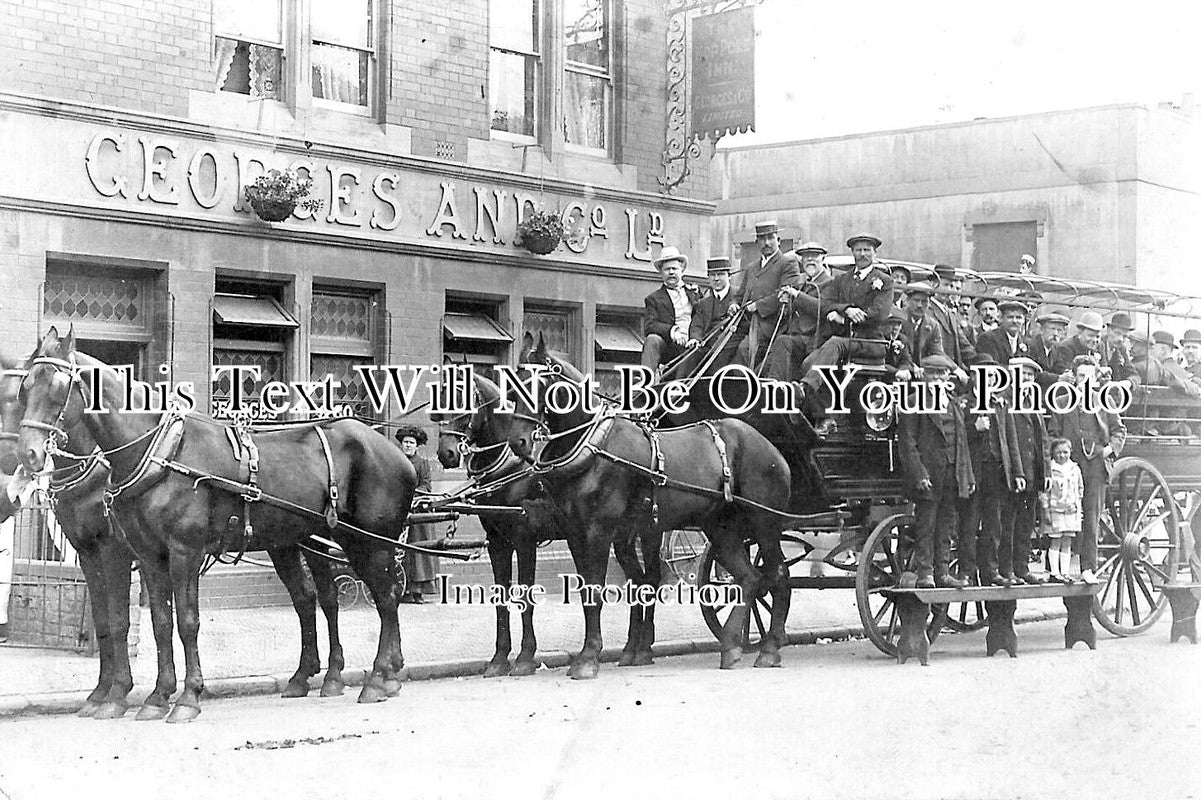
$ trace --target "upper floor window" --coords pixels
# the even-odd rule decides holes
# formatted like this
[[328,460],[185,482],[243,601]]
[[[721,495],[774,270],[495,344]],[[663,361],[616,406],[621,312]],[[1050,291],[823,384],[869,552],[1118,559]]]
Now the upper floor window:
[[278,99],[282,98],[283,64],[283,20],[281,0],[213,0],[215,86],[217,90],[237,93],[259,98]]
[[489,108],[491,130],[533,138],[536,134],[537,97],[540,66],[540,0],[489,0],[490,36]]
[[565,68],[562,107],[562,129],[565,143],[585,149],[605,151],[609,149],[609,132],[612,122],[612,91],[611,13],[610,0],[564,0]]
[[374,0],[312,0],[312,95],[316,99],[368,108],[375,62],[374,31]]

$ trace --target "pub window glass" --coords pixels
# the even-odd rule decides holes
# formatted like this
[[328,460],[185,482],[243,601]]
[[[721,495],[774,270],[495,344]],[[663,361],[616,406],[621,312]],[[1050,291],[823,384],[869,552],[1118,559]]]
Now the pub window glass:
[[536,136],[537,89],[540,62],[539,45],[540,0],[489,0],[490,67],[489,72],[490,130],[532,138]]
[[213,9],[215,90],[237,93],[263,99],[281,99],[283,50],[281,0],[214,0]]
[[564,0],[564,31],[566,55],[562,109],[563,113],[562,126],[565,143],[582,149],[608,152],[612,94],[611,13],[610,0]]
[[314,99],[368,108],[375,62],[374,35],[374,0],[312,0],[312,90]]

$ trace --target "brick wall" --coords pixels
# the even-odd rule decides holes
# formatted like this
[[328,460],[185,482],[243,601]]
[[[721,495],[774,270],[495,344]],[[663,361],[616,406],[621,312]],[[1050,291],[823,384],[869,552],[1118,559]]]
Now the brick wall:
[[487,90],[488,86],[488,0],[459,0],[449,3],[419,3],[406,0],[393,0],[390,18],[390,89],[387,105],[387,122],[412,127],[412,153],[425,156],[434,156],[436,142],[444,142],[454,146],[453,160],[466,159],[468,138],[488,138]]
[[188,89],[211,89],[211,4],[206,0],[3,0],[0,5],[0,67],[4,68],[5,90],[175,115],[186,114]]

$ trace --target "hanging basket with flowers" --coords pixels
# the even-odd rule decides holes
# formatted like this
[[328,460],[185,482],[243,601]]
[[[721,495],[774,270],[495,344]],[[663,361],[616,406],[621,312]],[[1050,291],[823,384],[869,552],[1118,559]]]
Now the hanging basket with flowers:
[[271,169],[256,178],[254,182],[244,188],[244,198],[251,206],[260,219],[270,222],[278,222],[287,219],[298,207],[316,212],[322,207],[322,201],[308,197],[312,184],[312,179],[301,179],[296,171],[289,169],[285,170]]
[[515,244],[524,247],[534,254],[545,255],[555,250],[566,235],[566,228],[560,214],[536,210],[517,225]]

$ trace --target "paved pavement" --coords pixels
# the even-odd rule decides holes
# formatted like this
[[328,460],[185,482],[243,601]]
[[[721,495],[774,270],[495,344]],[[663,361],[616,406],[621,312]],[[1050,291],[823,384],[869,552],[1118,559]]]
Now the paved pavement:
[[1196,679],[1201,648],[1168,642],[1166,619],[1141,638],[1102,638],[1097,650],[1063,650],[1060,621],[1022,625],[1020,658],[983,658],[981,635],[941,638],[929,666],[889,664],[865,641],[783,649],[783,669],[718,670],[712,653],[664,659],[649,667],[603,668],[596,681],[571,681],[558,669],[525,678],[436,680],[407,683],[398,696],[378,705],[356,705],[353,694],[333,699],[248,697],[208,702],[202,715],[188,726],[39,716],[0,720],[0,796],[18,800],[122,796],[265,797],[515,798],[714,797],[793,798],[1023,798],[1161,800],[1201,797],[1196,767],[1201,756],[1201,697]]
[[[299,628],[291,607],[205,611],[202,600],[200,647],[207,688],[217,694],[270,693],[295,670],[299,653]],[[411,677],[478,673],[494,650],[496,613],[487,606],[435,602],[401,606],[402,645]],[[67,711],[78,705],[96,681],[97,660],[61,651],[3,646],[0,652],[0,715],[36,711]],[[853,590],[825,590],[794,593],[787,630],[796,638],[846,638],[857,633],[860,625]],[[548,585],[548,598],[534,612],[540,658],[553,667],[560,667],[582,644],[582,615],[578,604],[562,604],[560,588]],[[671,643],[670,652],[695,652],[716,644],[701,616],[699,606],[670,602],[659,605],[656,617],[657,642]],[[376,646],[379,620],[374,610],[361,604],[340,613],[340,627],[350,683],[355,681],[355,671],[369,668]],[[154,683],[155,663],[149,609],[141,609],[139,655],[134,661],[134,701],[139,701]],[[628,616],[624,603],[607,606],[603,618],[605,647],[620,649],[626,639]],[[1054,601],[1022,604],[1021,612],[1029,616],[1062,613],[1062,605]],[[319,645],[323,658],[328,652],[324,621],[319,617]],[[520,640],[520,618],[513,614],[514,657]],[[179,679],[183,678],[182,649],[176,637],[175,654]],[[622,579],[611,572],[610,582]]]

